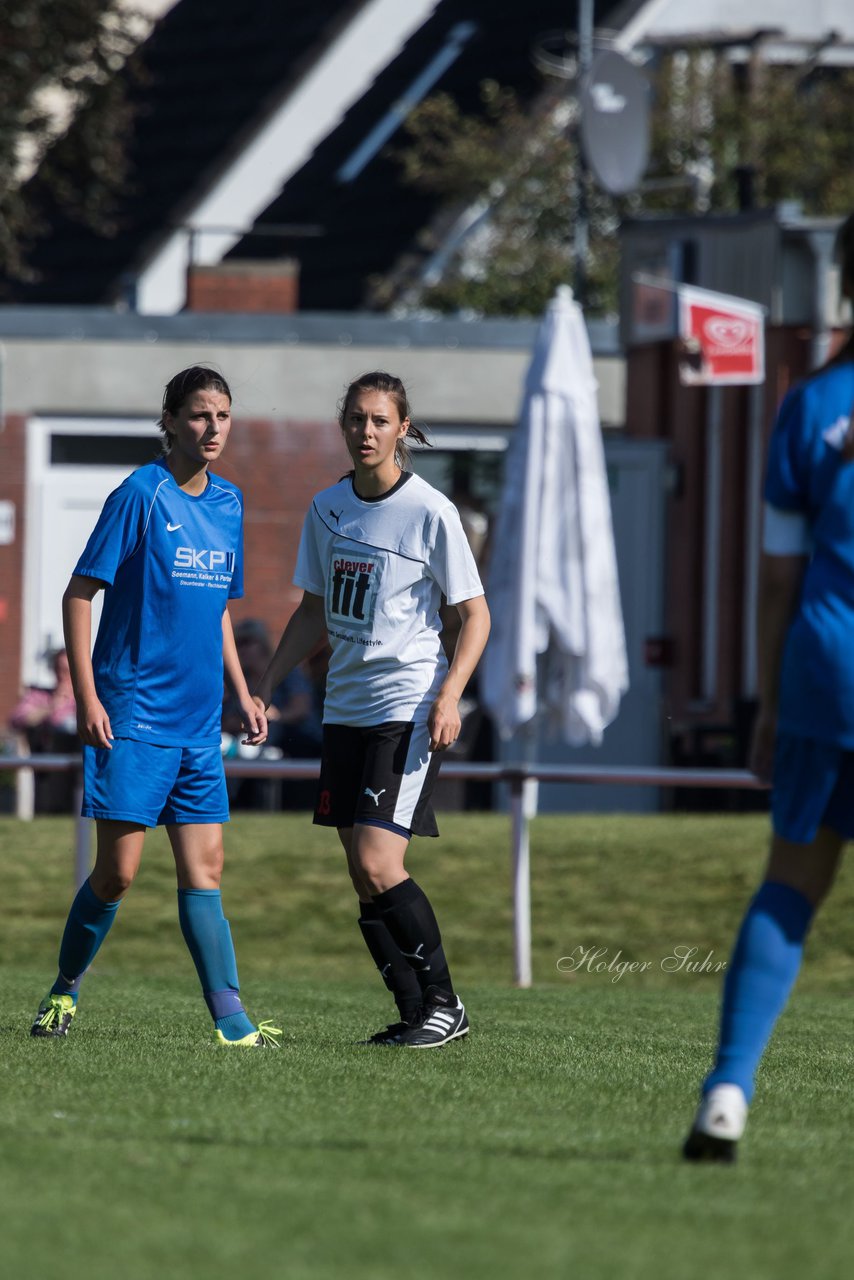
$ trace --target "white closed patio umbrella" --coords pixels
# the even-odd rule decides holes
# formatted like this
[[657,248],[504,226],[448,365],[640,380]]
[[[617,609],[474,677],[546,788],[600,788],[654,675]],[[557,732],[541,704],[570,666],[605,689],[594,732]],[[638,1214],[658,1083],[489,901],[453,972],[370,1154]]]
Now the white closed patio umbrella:
[[[525,384],[519,423],[507,455],[504,486],[487,578],[487,594],[494,624],[484,659],[482,699],[505,739],[528,725],[527,740],[532,743],[539,719],[570,745],[599,744],[605,728],[616,716],[629,680],[610,506],[590,346],[583,317],[567,286],[560,287],[540,326]],[[530,985],[530,914],[526,811],[521,786],[514,788],[514,896],[516,912],[516,975],[519,985]]]

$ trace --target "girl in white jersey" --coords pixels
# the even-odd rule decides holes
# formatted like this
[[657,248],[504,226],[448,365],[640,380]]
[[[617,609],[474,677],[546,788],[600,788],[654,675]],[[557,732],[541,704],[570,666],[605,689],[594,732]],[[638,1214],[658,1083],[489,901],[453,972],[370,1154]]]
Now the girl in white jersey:
[[[455,742],[460,730],[459,699],[482,653],[489,631],[489,614],[477,570],[456,510],[446,497],[407,470],[406,435],[424,443],[422,432],[412,426],[404,384],[386,372],[365,373],[348,387],[338,419],[355,470],[316,496],[305,520],[294,580],[304,593],[256,693],[266,708],[279,681],[327,637],[332,650],[325,698],[323,757],[314,822],[337,828],[360,905],[359,924],[372,957],[397,1004],[400,1019],[364,1043],[433,1048],[465,1035],[469,1028],[465,1010],[452,985],[435,916],[425,893],[406,873],[404,859],[411,835],[438,835],[429,799],[443,750]],[[439,611],[443,598],[460,613],[461,627],[450,667],[442,649]]]
[[[232,684],[252,744],[265,741],[267,719],[250,697],[236,650],[226,602],[243,594],[243,501],[236,486],[208,472],[225,447],[231,424],[231,392],[221,374],[196,365],[174,376],[166,386],[160,423],[164,439],[164,456],[132,473],[109,497],[63,596],[63,618],[80,734],[84,747],[84,814],[97,820],[97,855],[94,869],[73,902],[60,947],[58,977],[39,1008],[30,1033],[37,1037],[65,1037],[75,1016],[80,983],[111,926],[139,867],[147,827],[165,824],[177,866],[179,923],[197,970],[219,1044],[266,1048],[276,1044],[277,1029],[251,1021],[242,1005],[230,930],[222,909],[219,886],[223,862],[222,822],[228,820],[228,804],[220,745],[223,669]],[[103,589],[105,597],[94,653],[90,653],[92,600]]]

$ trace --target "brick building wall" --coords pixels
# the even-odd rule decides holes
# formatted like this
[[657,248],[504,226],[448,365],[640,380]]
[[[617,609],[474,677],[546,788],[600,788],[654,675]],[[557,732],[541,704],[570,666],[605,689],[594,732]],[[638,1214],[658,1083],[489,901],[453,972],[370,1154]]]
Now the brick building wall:
[[[658,343],[632,349],[628,356],[626,429],[632,437],[667,439],[673,480],[667,498],[667,547],[665,571],[665,619],[669,659],[664,686],[664,715],[673,743],[714,726],[741,734],[745,699],[744,641],[746,625],[753,626],[753,619],[745,619],[744,602],[746,592],[750,387],[721,387],[721,498],[714,636],[717,679],[714,699],[703,697],[704,618],[703,611],[708,390],[700,387],[683,387],[679,381],[679,355],[674,343]],[[775,411],[786,390],[810,370],[812,333],[802,328],[778,328],[766,330],[766,381],[761,390],[761,416],[763,435],[763,464]]]
[[1,423],[0,440],[2,444],[3,464],[0,474],[0,500],[11,502],[15,509],[15,536],[11,543],[0,546],[0,738],[11,709],[17,699],[20,685],[22,617],[23,550],[26,530],[25,484],[25,422],[21,416],[8,416]]
[[337,481],[351,466],[336,423],[324,423],[257,419],[247,422],[235,421],[228,446],[218,470],[242,489],[245,497],[245,548],[246,590],[244,598],[231,606],[233,618],[250,616],[263,618],[278,634],[299,602],[302,593],[291,583],[304,516],[315,492]]
[[212,266],[191,266],[187,278],[187,311],[244,314],[283,314],[296,312],[298,305],[298,264],[291,260],[255,261],[240,260],[235,262],[228,261]]

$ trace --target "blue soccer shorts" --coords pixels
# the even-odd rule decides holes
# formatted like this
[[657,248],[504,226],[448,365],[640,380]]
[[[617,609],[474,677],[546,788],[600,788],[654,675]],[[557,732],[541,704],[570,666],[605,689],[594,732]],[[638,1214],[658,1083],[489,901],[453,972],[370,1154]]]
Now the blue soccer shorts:
[[430,735],[426,725],[403,721],[390,721],[375,726],[358,727],[335,724],[324,724],[321,766],[314,817],[314,824],[347,829],[357,824],[380,826],[402,835],[437,836],[438,830],[430,798],[443,753],[428,751]]
[[781,732],[776,737],[771,802],[772,823],[775,834],[788,841],[807,844],[813,841],[820,826],[829,828],[845,839],[854,838],[854,752],[833,744]]
[[111,749],[84,746],[84,791],[82,815],[97,819],[129,822],[150,827],[166,824],[224,823],[230,818],[221,746],[187,747],[158,746],[126,738],[116,738]]

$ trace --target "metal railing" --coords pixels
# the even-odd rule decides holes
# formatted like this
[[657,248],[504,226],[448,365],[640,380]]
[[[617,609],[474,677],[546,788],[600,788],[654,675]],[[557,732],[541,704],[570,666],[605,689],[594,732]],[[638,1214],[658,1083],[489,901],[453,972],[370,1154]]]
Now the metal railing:
[[[514,968],[516,985],[529,988],[532,980],[531,953],[530,852],[528,822],[535,811],[532,783],[616,784],[676,788],[691,787],[717,789],[757,790],[762,786],[753,774],[743,770],[613,766],[459,762],[449,759],[442,764],[441,780],[479,780],[507,784],[510,795],[512,896],[514,924]],[[320,760],[264,761],[237,758],[224,760],[226,777],[267,779],[284,781],[317,778],[320,767]],[[42,755],[0,757],[0,771],[29,769],[35,772],[78,772],[78,782],[75,791],[75,813],[79,813],[82,796],[82,758],[78,755]],[[91,872],[93,821],[77,815],[75,822],[75,884],[79,887]]]

